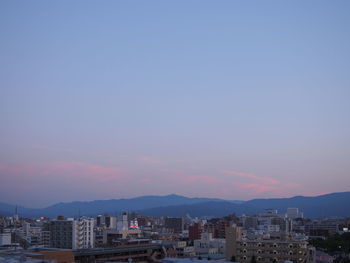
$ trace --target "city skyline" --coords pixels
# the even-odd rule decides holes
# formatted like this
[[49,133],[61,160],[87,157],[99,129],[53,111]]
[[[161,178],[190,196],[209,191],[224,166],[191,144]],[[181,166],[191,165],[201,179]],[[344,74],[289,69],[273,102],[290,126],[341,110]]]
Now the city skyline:
[[147,195],[165,195],[173,193],[191,197],[206,197],[236,200],[304,195],[311,196],[334,192],[349,191],[350,151],[350,51],[350,1],[287,2],[175,1],[124,2],[62,1],[49,3],[45,1],[1,1],[0,6],[0,58],[0,202],[34,207],[43,207],[57,202],[125,198]]

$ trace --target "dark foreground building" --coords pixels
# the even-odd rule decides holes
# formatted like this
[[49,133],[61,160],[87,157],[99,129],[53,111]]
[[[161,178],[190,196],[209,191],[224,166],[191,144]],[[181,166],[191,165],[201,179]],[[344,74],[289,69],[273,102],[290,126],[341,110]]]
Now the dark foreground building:
[[132,260],[132,262],[155,262],[160,259],[169,256],[174,256],[175,253],[171,245],[167,246],[157,244],[142,244],[144,245],[130,246],[111,248],[107,248],[76,250],[74,252],[75,262],[80,263],[100,262],[111,261],[115,261],[128,262]]

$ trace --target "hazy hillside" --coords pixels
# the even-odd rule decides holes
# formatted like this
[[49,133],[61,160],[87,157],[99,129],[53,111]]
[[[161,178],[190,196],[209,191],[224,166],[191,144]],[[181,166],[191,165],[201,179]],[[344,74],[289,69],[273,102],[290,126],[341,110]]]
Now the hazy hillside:
[[[64,215],[68,217],[75,217],[79,215],[93,216],[104,213],[118,214],[124,211],[135,211],[164,206],[180,205],[187,204],[193,204],[211,201],[218,201],[221,199],[203,198],[192,198],[176,195],[168,195],[166,196],[145,196],[127,199],[98,200],[94,201],[80,202],[59,203],[45,208],[39,209],[19,208],[19,212],[24,216],[33,217],[43,216],[54,217],[58,215]],[[0,213],[7,215],[12,215],[14,212],[15,206],[11,205],[3,204],[3,206],[0,205]]]
[[139,213],[143,215],[154,216],[170,216],[177,217],[182,216],[189,215],[193,217],[222,217],[232,213],[236,213],[237,215],[244,214],[253,214],[259,212],[260,210],[249,206],[245,206],[240,204],[236,204],[228,201],[211,201],[189,205],[182,205],[162,207],[153,208],[139,211]]
[[[187,214],[199,217],[205,216],[212,217],[218,217],[233,213],[238,215],[245,214],[256,214],[270,208],[279,210],[282,213],[286,212],[288,207],[297,207],[303,212],[306,217],[314,218],[321,217],[345,217],[350,216],[350,209],[348,205],[350,202],[350,192],[344,192],[342,193],[335,193],[313,197],[308,197],[298,196],[290,198],[256,199],[244,202],[240,201],[231,201],[218,199],[204,198],[190,198],[178,195],[156,196],[145,196],[127,199],[97,200],[98,201],[80,202],[60,203],[41,209],[34,209],[18,207],[18,210],[21,216],[32,217],[47,216],[52,218],[58,215],[63,215],[69,217],[75,217],[79,215],[94,216],[104,213],[108,213],[113,215],[117,215],[124,211],[136,211],[144,215],[157,216],[183,216]],[[9,215],[13,215],[16,206],[0,203],[0,214]]]
[[300,211],[304,212],[304,216],[313,218],[322,217],[345,217],[350,216],[350,192],[344,192],[340,193],[333,193],[319,196],[311,197],[298,196],[290,198],[268,199],[255,199],[247,202],[243,205],[248,205],[252,207],[256,207],[258,209],[263,209],[270,208],[277,209],[282,212],[286,211],[288,207],[296,207],[300,209]]

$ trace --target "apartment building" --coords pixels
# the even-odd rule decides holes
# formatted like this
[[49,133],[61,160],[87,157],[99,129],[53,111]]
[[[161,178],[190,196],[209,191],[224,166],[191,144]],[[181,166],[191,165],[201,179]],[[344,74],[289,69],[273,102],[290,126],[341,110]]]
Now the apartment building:
[[243,236],[243,230],[239,227],[228,227],[226,230],[226,260],[232,261],[237,261],[243,263],[250,262],[254,256],[257,262],[265,263],[269,262],[278,263],[282,263],[286,261],[291,261],[295,263],[315,263],[315,248],[309,246],[307,241],[303,239],[296,239],[286,233],[279,233],[282,235],[272,237],[262,236],[258,236],[252,239],[249,239]]

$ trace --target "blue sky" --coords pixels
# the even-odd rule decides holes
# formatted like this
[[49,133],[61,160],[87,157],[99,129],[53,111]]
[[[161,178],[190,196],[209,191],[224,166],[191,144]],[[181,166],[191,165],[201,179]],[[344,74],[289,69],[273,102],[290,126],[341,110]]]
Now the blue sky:
[[[346,1],[59,1],[1,1],[0,6],[0,120],[1,126],[0,141],[0,199],[5,202],[24,204],[28,206],[42,206],[60,201],[102,199],[154,194],[176,193],[191,196],[203,196],[236,199],[317,194],[349,190],[350,118],[350,51],[350,3]],[[48,196],[42,200],[43,190]]]

